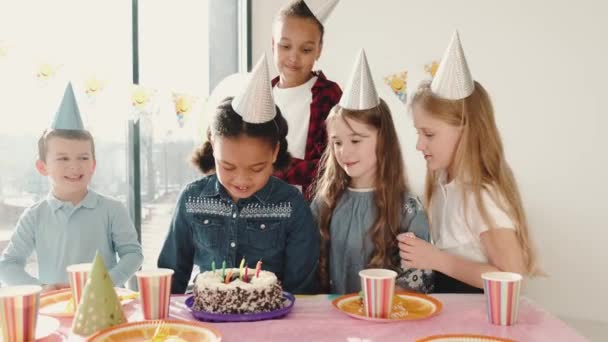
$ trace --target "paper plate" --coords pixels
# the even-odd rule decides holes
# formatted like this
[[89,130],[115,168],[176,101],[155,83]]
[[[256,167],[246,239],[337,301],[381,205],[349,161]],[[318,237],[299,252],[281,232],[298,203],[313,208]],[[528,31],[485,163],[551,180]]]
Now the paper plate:
[[59,329],[60,325],[59,320],[55,318],[42,315],[37,316],[36,331],[36,339],[41,339],[47,337]]
[[332,301],[333,306],[342,312],[352,317],[359,319],[382,322],[407,321],[425,319],[438,315],[442,308],[442,305],[440,301],[430,296],[418,293],[402,292],[396,292],[393,301],[393,309],[391,313],[391,318],[370,318],[365,315],[362,301],[357,293],[344,295]]
[[291,310],[295,302],[295,297],[291,294],[287,292],[283,292],[284,303],[284,307],[273,311],[259,313],[237,314],[228,314],[214,313],[203,311],[199,311],[192,308],[194,300],[193,296],[188,297],[185,303],[195,318],[202,321],[217,322],[244,322],[266,320],[280,318],[288,314]]
[[[39,313],[45,315],[61,318],[66,318],[73,317],[75,313],[74,311],[67,311],[69,302],[72,297],[71,290],[69,288],[50,292],[41,295],[40,300]],[[138,295],[138,293],[124,288],[115,288],[116,291],[123,305],[133,301]]]
[[[152,320],[149,321],[125,323],[108,328],[91,335],[86,341],[90,342],[113,341],[130,342],[151,341],[158,326],[160,321]],[[177,342],[189,342],[194,341],[199,342],[217,342],[221,341],[221,333],[212,326],[196,322],[169,320],[164,320],[168,335],[166,339]]]
[[436,335],[423,338],[415,341],[418,342],[515,342],[515,340],[507,339],[499,337],[489,336],[484,335],[464,334],[447,334],[443,335]]
[[[38,315],[37,320],[36,327],[36,331],[35,335],[37,340],[40,339],[46,338],[59,329],[61,323],[56,318],[40,315]],[[2,331],[0,329],[0,336],[2,335]]]

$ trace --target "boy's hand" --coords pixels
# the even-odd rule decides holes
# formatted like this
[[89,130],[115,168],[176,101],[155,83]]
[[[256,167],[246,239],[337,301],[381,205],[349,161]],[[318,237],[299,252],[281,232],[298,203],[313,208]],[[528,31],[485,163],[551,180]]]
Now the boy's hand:
[[42,288],[42,293],[44,293],[58,290],[71,287],[68,285],[70,284],[61,283],[57,283],[59,284],[51,284],[43,285]]
[[399,254],[401,258],[401,265],[405,268],[426,269],[431,270],[435,270],[441,256],[439,250],[435,248],[432,244],[422,239],[417,239],[413,233],[408,232],[408,233],[399,234],[397,237],[399,243],[398,244],[400,250]]
[[52,284],[48,284],[50,285],[42,285],[42,289],[41,293],[45,293],[50,292],[55,290],[54,285]]

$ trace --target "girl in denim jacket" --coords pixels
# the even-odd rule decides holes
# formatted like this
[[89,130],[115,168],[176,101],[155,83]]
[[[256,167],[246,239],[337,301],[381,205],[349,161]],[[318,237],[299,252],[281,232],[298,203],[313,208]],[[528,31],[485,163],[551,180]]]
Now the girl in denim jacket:
[[287,124],[272,99],[266,59],[262,58],[251,73],[251,80],[243,93],[234,98],[227,98],[217,108],[214,120],[208,130],[208,140],[194,153],[193,162],[204,174],[215,172],[187,185],[179,196],[169,231],[158,260],[158,266],[174,270],[172,293],[185,293],[195,263],[203,271],[209,270],[213,261],[218,265],[225,261],[227,267],[237,267],[244,257],[249,267],[254,267],[258,260],[262,260],[264,269],[275,273],[286,291],[297,293],[315,292],[315,277],[319,252],[319,236],[310,210],[301,193],[294,187],[272,176],[273,172],[289,165],[290,156],[287,150]]

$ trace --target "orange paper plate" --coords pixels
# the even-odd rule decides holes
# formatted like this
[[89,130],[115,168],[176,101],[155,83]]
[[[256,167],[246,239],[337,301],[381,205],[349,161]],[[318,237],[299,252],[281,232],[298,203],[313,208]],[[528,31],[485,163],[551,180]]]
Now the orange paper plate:
[[[142,322],[134,322],[117,325],[98,332],[88,338],[87,342],[115,341],[128,342],[151,341],[154,334],[160,321],[144,321]],[[174,338],[175,341],[198,342],[217,342],[221,341],[221,333],[216,329],[209,325],[201,323],[188,321],[164,320],[168,335],[167,338]]]
[[391,313],[391,318],[372,318],[365,316],[363,304],[358,294],[354,293],[345,295],[333,300],[332,304],[339,310],[352,317],[359,319],[382,322],[408,321],[415,320],[425,319],[438,315],[442,308],[441,302],[435,298],[427,295],[417,293],[405,292],[396,292],[393,301],[393,309]]
[[[72,297],[71,289],[67,288],[64,289],[53,291],[41,295],[40,300],[39,313],[44,315],[61,318],[66,318],[73,317],[75,313],[74,311],[67,311],[68,303]],[[126,297],[120,301],[123,305],[134,300],[133,296],[137,296],[137,293],[125,288],[114,288],[119,296],[120,297]]]
[[436,335],[423,338],[415,341],[418,342],[517,342],[514,340],[498,337],[482,335],[466,334],[448,334],[444,335]]

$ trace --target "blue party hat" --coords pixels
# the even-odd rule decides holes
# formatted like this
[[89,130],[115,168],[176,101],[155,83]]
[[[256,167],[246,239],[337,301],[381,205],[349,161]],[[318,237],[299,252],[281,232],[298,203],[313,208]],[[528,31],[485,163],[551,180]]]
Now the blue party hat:
[[71,81],[67,86],[61,103],[49,128],[55,129],[78,130],[84,130],[84,126],[81,117],[72,86]]

